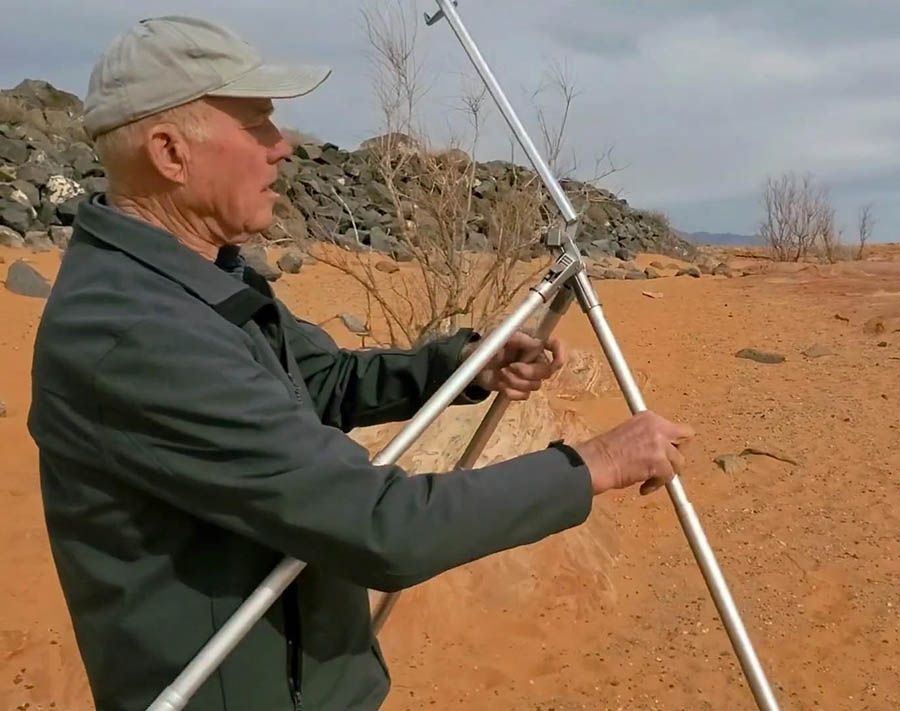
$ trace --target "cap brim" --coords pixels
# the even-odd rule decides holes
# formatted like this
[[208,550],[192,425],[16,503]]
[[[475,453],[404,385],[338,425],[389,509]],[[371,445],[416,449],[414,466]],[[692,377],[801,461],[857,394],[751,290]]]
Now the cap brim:
[[251,98],[291,98],[308,94],[324,82],[333,71],[328,67],[308,65],[302,66],[284,66],[263,64],[224,86],[207,93],[212,96]]

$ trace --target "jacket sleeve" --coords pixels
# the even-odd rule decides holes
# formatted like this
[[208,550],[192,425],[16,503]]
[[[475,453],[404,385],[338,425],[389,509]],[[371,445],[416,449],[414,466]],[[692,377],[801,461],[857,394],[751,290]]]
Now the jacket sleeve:
[[106,467],[112,475],[198,517],[366,587],[383,590],[400,589],[487,554],[534,541],[585,521],[591,506],[590,478],[585,466],[571,463],[556,447],[480,469],[409,477],[396,466],[372,466],[367,451],[337,429],[322,424],[312,410],[299,405],[285,384],[254,360],[250,338],[223,321],[206,328],[187,328],[174,316],[142,321],[122,335],[96,366],[94,384],[99,433]]
[[[463,346],[480,337],[470,329],[462,329],[451,337],[437,340],[411,350],[375,349],[354,351],[339,348],[325,331],[314,325],[297,319],[281,308],[285,334],[322,422],[347,432],[354,428],[410,419],[458,367]],[[482,401],[490,394],[476,385],[470,385],[453,404],[468,404]]]

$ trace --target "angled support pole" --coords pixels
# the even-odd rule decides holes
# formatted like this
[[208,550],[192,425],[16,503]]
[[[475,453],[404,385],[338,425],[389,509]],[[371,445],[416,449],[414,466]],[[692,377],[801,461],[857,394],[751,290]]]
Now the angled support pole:
[[[459,395],[507,341],[542,305],[551,305],[537,332],[543,338],[548,337],[571,302],[576,297],[594,330],[632,413],[646,410],[645,403],[610,328],[587,275],[574,239],[579,220],[564,191],[535,147],[456,11],[456,0],[437,0],[439,11],[424,17],[430,26],[446,18],[558,208],[565,224],[549,233],[546,242],[557,258],[542,280],[531,289],[525,300],[492,332],[484,338],[472,354],[373,461],[375,465],[393,464]],[[202,685],[305,567],[305,562],[287,557],[271,572],[168,687],[164,689],[146,711],[181,711]],[[714,601],[760,711],[780,711],[704,531],[678,477],[665,485],[682,527]],[[498,396],[459,463],[459,467],[472,467],[509,403]],[[398,598],[398,594],[383,595],[372,616],[376,631],[382,627]]]
[[[682,527],[717,609],[757,705],[760,711],[780,711],[777,702],[698,517],[677,475],[666,487]],[[573,241],[572,226],[578,218],[565,193],[534,145],[472,38],[463,24],[455,8],[456,1],[436,0],[439,8],[429,25],[442,18],[446,18],[521,146],[555,202],[569,230],[564,240]],[[572,287],[596,334],[631,412],[635,414],[647,410],[642,396],[603,313],[600,303],[586,274],[582,268],[574,275]],[[499,418],[489,414],[466,453],[466,461],[473,463],[489,437]],[[378,607],[375,612],[376,630],[384,622],[386,615]],[[386,596],[387,604],[392,606],[395,601]]]

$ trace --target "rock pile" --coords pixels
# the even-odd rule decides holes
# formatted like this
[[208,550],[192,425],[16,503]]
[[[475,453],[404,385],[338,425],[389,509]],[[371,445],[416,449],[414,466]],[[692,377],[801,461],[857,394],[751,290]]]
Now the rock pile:
[[[13,89],[0,92],[0,244],[45,249],[66,246],[79,202],[92,192],[107,190],[106,175],[81,127],[82,101],[41,81],[25,80]],[[282,197],[276,205],[276,223],[262,237],[274,243],[302,243],[308,239],[330,239],[349,249],[377,251],[401,262],[412,257],[397,239],[400,220],[410,219],[410,214],[397,215],[390,188],[380,180],[374,161],[388,137],[375,137],[351,152],[331,143],[298,145],[291,156],[281,164],[277,190]],[[676,235],[665,222],[633,208],[610,192],[570,179],[562,184],[583,217],[576,239],[584,255],[595,260],[610,255],[628,262],[638,252],[657,252],[688,260],[697,255],[693,246]],[[534,178],[532,171],[502,160],[476,164],[471,217],[466,248],[476,252],[492,249],[483,227],[512,185]],[[471,165],[468,155],[455,149],[440,156],[450,164]],[[403,149],[414,154],[418,149],[412,140],[401,136]],[[547,196],[545,214],[556,214]],[[417,180],[414,169],[402,180]],[[289,270],[300,268],[294,259],[288,266]],[[404,214],[414,207],[401,203]]]

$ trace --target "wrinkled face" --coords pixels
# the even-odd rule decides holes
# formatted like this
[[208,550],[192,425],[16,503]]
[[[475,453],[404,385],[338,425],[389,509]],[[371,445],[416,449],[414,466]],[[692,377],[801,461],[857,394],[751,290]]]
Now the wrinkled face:
[[270,227],[273,217],[272,212],[277,195],[270,187],[278,176],[277,164],[291,153],[291,148],[270,118],[273,110],[271,100],[262,99],[206,97],[204,140],[191,143],[189,168],[180,194],[185,208],[192,213],[193,219],[202,221],[212,236],[223,244],[243,243],[250,235]]

